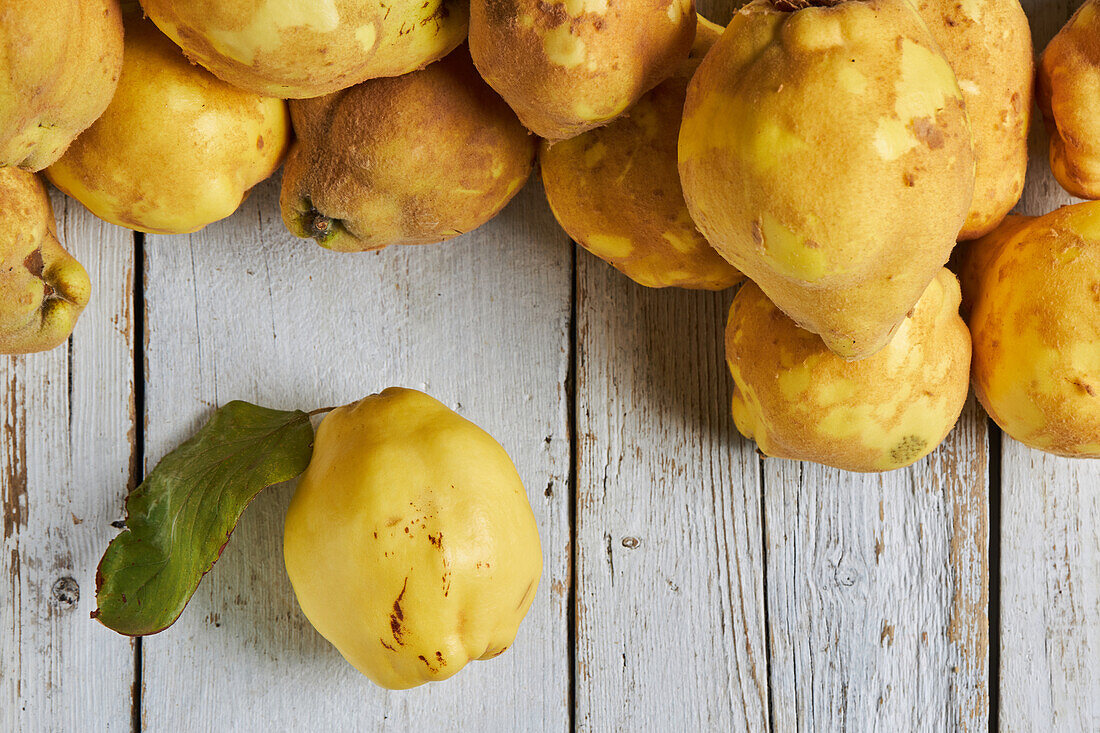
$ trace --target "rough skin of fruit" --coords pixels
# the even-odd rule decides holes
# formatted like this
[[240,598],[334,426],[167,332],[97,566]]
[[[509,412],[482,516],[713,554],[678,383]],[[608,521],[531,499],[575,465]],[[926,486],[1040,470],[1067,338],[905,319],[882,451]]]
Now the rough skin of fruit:
[[952,268],[958,275],[962,292],[962,299],[960,313],[964,319],[968,320],[972,305],[970,298],[974,296],[978,291],[980,273],[984,272],[989,266],[989,262],[998,250],[1001,242],[1011,238],[1033,221],[1035,217],[1011,214],[1005,217],[997,227],[985,236],[971,242],[961,243],[952,254]]
[[719,290],[730,287],[743,279],[740,273],[715,252],[695,226],[684,201],[677,166],[677,141],[687,85],[702,58],[724,30],[699,16],[692,54],[673,75],[642,97],[627,114],[602,127],[561,142],[540,145],[540,164],[547,197],[558,222],[575,241],[637,282],[648,287],[676,287]]
[[1057,180],[1068,192],[1080,198],[1100,199],[1100,0],[1087,0],[1048,45],[1041,58],[1037,83],[1037,97],[1050,138],[1050,165]]
[[21,354],[52,349],[68,338],[89,299],[91,287],[86,271],[62,246],[57,239],[53,211],[44,185],[36,175],[13,167],[0,168],[0,354]]
[[955,74],[909,0],[847,1],[828,7],[804,7],[788,13],[769,0],[756,0],[740,10],[704,60],[689,86],[679,141],[679,165],[685,198],[696,224],[718,252],[754,282],[799,325],[820,335],[830,349],[846,359],[864,358],[883,348],[947,259],[973,199],[974,161],[969,124]]
[[286,98],[308,98],[332,93],[368,79],[406,74],[446,55],[466,38],[469,15],[468,0],[237,0],[141,0],[147,15],[186,52],[187,56],[227,82],[262,95]]
[[107,107],[118,83],[123,53],[123,25],[117,0],[4,0],[0,13],[0,167],[13,165],[32,171],[40,171],[57,160],[77,135],[93,123]]
[[673,73],[690,49],[697,24],[693,0],[471,0],[469,41],[473,59],[482,76],[516,112],[521,122],[538,136],[553,141],[566,139],[608,122],[623,114],[640,96]]
[[972,382],[979,400],[996,423],[1010,436],[1033,448],[1069,457],[1100,457],[1100,201],[1064,207],[1040,217],[1010,220],[986,237],[971,244],[963,261],[962,278],[971,307],[969,319],[974,351]]
[[414,390],[392,388],[327,414],[318,429],[312,461],[301,479],[286,517],[284,540],[285,566],[302,610],[314,626],[357,669],[376,683],[394,690],[450,678],[472,660],[493,658],[509,648],[534,598],[541,573],[542,555],[534,517],[523,485],[504,449],[489,435],[427,395]]
[[271,175],[279,167],[290,139],[290,122],[285,102],[239,90],[187,61],[178,48],[149,22],[130,17],[127,23],[123,70],[118,90],[103,116],[74,142],[62,158],[45,172],[53,184],[106,221],[140,231],[169,234],[192,232],[235,212],[251,188]]
[[966,326],[958,314],[960,295],[957,279],[947,269],[941,269],[888,345],[871,357],[855,362],[845,361],[826,349],[819,338],[795,325],[751,282],[745,284],[733,300],[726,333],[727,360],[734,380],[733,414],[740,433],[756,441],[761,451],[769,456],[810,461],[852,471],[885,471],[907,466],[931,452],[955,425],[967,398],[971,348]]
[[967,219],[957,239],[968,240],[982,236],[995,228],[1021,197],[1027,165],[1027,142],[1034,75],[1032,41],[1028,19],[1018,0],[918,0],[918,9],[957,76],[972,128],[976,163],[975,193]]
[[376,79],[323,98],[291,101],[290,107],[297,138],[288,157],[283,177],[281,204],[284,223],[295,236],[314,239],[323,246],[338,251],[366,251],[398,244],[425,244],[443,241],[478,227],[495,216],[529,179],[535,156],[535,139],[523,128],[507,105],[480,79],[464,45],[444,59],[419,71],[396,78]]

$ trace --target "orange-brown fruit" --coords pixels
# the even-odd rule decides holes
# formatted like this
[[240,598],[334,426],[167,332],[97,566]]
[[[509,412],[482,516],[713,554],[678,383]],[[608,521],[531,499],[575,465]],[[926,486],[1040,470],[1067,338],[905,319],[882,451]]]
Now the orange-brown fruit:
[[723,29],[699,16],[695,43],[690,57],[682,63],[674,75],[646,94],[623,116],[604,126],[559,143],[541,145],[540,162],[547,197],[558,222],[575,241],[637,282],[648,287],[677,287],[718,290],[731,287],[743,277],[712,248],[695,226],[685,203],[677,166],[677,142],[687,86],[700,61],[720,35]]
[[975,188],[970,210],[958,238],[962,240],[974,239],[992,231],[1018,201],[1022,193],[1027,165],[1027,139],[1031,109],[1034,68],[1031,35],[1027,17],[1018,0],[918,0],[917,8],[956,73],[971,124],[975,157]]
[[958,280],[942,267],[886,347],[862,361],[847,361],[829,351],[819,337],[800,328],[781,312],[753,282],[746,283],[732,301],[726,333],[726,356],[735,384],[732,406],[736,427],[768,456],[811,461],[851,471],[887,471],[907,466],[934,450],[956,424],[968,394],[971,346],[967,327],[958,314],[960,295]]
[[297,137],[286,160],[281,197],[282,216],[287,227],[296,236],[315,239],[321,246],[338,251],[367,251],[397,244],[423,244],[440,242],[476,228],[494,217],[525,183],[533,167],[536,143],[506,104],[480,79],[464,45],[444,59],[423,69],[401,77],[376,79],[325,97],[291,102],[291,115]]
[[1072,195],[1088,199],[1100,199],[1100,0],[1087,0],[1048,45],[1040,61],[1037,88],[1037,96],[1050,137],[1050,164],[1056,179]]
[[475,64],[486,81],[509,103],[526,127],[547,140],[564,140],[610,121],[624,113],[640,96],[670,75],[689,52],[695,32],[696,16],[692,0],[471,0],[469,42]]
[[963,259],[961,279],[970,308],[968,319],[973,341],[972,386],[989,415],[1008,435],[1030,447],[1064,456],[1100,458],[1100,200],[1060,208],[1041,217],[1012,218],[985,238],[972,243]]

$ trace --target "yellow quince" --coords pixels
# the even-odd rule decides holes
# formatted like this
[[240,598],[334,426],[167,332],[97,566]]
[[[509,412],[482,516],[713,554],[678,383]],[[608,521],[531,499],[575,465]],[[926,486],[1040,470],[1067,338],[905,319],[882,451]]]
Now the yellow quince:
[[403,689],[453,676],[471,660],[496,657],[510,646],[535,595],[542,567],[541,549],[533,514],[523,485],[507,453],[491,436],[431,397],[415,390],[392,388],[329,413],[318,427],[311,463],[301,479],[285,520],[284,563],[302,610],[314,626],[355,667],[374,682],[389,689]]

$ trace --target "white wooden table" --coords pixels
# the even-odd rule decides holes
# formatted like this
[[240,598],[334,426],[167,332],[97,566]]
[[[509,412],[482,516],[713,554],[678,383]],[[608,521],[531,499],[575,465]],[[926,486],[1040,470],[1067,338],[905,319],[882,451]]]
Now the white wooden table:
[[[342,256],[288,236],[278,216],[276,180],[259,187],[234,217],[192,236],[137,236],[94,219],[81,206],[54,193],[62,239],[90,271],[96,292],[67,347],[29,357],[0,357],[0,496],[3,506],[0,582],[0,731],[446,730],[986,730],[992,719],[1005,731],[1100,731],[1100,462],[1063,460],[1024,448],[993,428],[973,400],[943,447],[910,469],[866,476],[760,457],[733,427],[721,338],[731,294],[644,290],[572,244],[555,224],[535,181],[491,224],[448,244]],[[226,552],[175,627],[136,643],[91,622],[96,564],[121,518],[125,490],[220,405],[236,397],[279,408],[310,408],[353,400],[390,385],[418,387],[445,401],[503,441],[526,483],[542,535],[545,569],[539,593],[511,651],[493,661],[473,664],[451,681],[406,692],[382,692],[349,667],[300,615],[281,563],[282,518],[293,487],[269,489],[247,510]],[[1037,131],[1023,212],[1037,215],[1069,201],[1048,175],[1043,136]],[[1027,0],[1039,50],[1077,6],[1077,1]],[[701,4],[717,21],[729,20],[732,1]]]

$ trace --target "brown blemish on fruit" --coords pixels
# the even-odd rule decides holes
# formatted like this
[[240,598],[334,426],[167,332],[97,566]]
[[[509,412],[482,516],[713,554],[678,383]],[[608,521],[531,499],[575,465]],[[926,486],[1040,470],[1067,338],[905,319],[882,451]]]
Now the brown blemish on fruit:
[[945,143],[945,137],[943,131],[938,127],[928,117],[924,117],[913,120],[911,124],[913,134],[927,146],[930,150],[936,150],[944,147]]
[[1093,386],[1080,379],[1070,380],[1079,390],[1091,397],[1096,395],[1096,391]]
[[44,268],[44,262],[40,246],[27,255],[23,262],[24,266],[33,277],[41,279]]
[[529,584],[516,608],[518,609],[522,608],[527,601],[534,588],[535,584],[533,579]]
[[403,636],[404,632],[403,623],[403,610],[401,606],[401,601],[407,588],[408,577],[406,576],[401,590],[394,602],[390,619],[390,624],[391,632],[395,641],[399,645],[403,645]]
[[914,456],[918,455],[924,448],[927,444],[926,440],[918,436],[911,435],[904,438],[891,450],[890,454],[892,461],[899,465],[907,464],[912,461]]
[[546,18],[547,22],[546,29],[552,29],[564,23],[570,19],[563,4],[552,4],[541,0],[539,1],[536,5],[538,11]]

